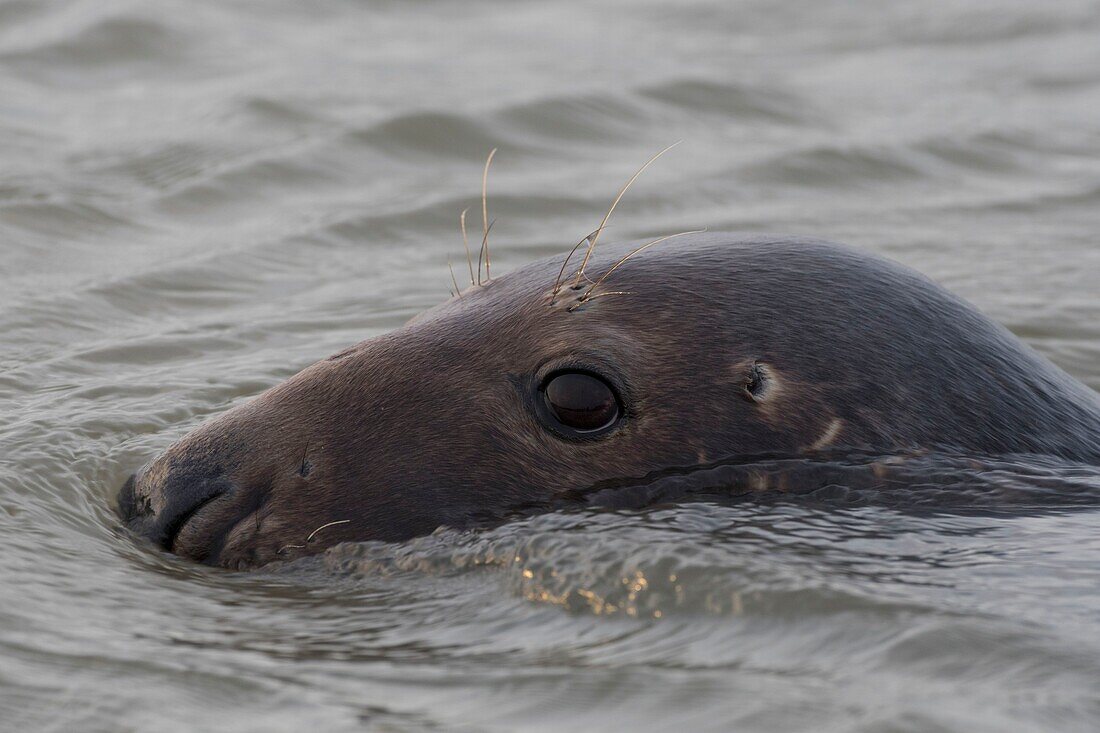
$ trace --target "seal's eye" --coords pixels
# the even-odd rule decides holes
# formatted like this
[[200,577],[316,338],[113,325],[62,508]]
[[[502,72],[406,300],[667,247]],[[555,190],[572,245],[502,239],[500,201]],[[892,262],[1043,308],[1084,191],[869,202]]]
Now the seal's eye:
[[610,427],[620,415],[619,403],[613,390],[603,379],[585,372],[568,371],[549,375],[542,388],[543,397],[551,415],[563,426],[580,433],[591,433]]

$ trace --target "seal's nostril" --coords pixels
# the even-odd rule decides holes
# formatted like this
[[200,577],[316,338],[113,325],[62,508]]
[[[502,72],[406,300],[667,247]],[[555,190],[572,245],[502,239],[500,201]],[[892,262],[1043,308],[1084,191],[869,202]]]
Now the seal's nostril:
[[149,532],[150,539],[169,551],[173,550],[176,539],[182,530],[202,509],[215,500],[229,493],[232,487],[226,479],[220,476],[197,477],[193,474],[185,473],[171,477],[162,489],[167,502],[158,510]]
[[181,463],[166,471],[147,468],[129,477],[118,493],[118,512],[129,529],[166,550],[173,551],[177,538],[187,525],[208,505],[217,499],[233,492],[233,485],[224,475],[220,466],[206,468],[200,463]]
[[161,536],[160,543],[167,551],[173,551],[176,539],[181,529],[203,508],[223,495],[225,491],[219,490],[203,499],[189,508],[177,513],[165,524]]

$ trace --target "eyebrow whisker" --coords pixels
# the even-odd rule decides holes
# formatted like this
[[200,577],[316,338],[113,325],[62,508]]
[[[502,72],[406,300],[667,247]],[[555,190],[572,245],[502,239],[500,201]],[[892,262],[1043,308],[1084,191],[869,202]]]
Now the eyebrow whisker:
[[461,301],[462,298],[461,289],[459,288],[453,267],[449,259],[448,261],[448,266],[453,284],[455,289],[455,292],[458,296]]
[[602,293],[579,300],[575,303],[567,308],[567,312],[572,312],[586,303],[599,298],[618,295],[627,295],[632,294],[632,291],[610,291],[608,292]]
[[[482,207],[483,237],[482,250],[485,256],[485,260],[486,280],[491,279],[490,270],[490,259],[488,243],[488,237],[491,224],[488,220],[487,209],[487,179],[491,163],[497,151],[497,148],[493,148],[488,155],[483,169],[482,190]],[[480,255],[479,253],[479,274],[480,272]]]
[[485,229],[481,246],[479,253],[478,276],[477,284],[482,286],[481,272],[482,253],[485,253],[486,271],[486,278],[485,282],[489,282],[488,273],[488,255],[487,250],[488,236],[496,220],[492,220]]
[[553,296],[557,295],[561,288],[563,276],[570,260],[577,250],[584,244],[592,239],[596,235],[598,230],[594,230],[579,241],[570,251],[563,262],[562,266],[555,281],[554,286],[551,292],[551,306],[553,303]]
[[690,234],[703,233],[707,229],[703,229],[691,230],[668,235],[658,238],[636,248],[623,257],[610,268],[599,278],[592,285],[580,298],[581,303],[596,296],[591,295],[592,291],[599,287],[613,272],[632,257],[647,249],[670,239]]
[[599,234],[605,227],[615,209],[627,191],[642,173],[656,160],[669,150],[680,144],[679,140],[654,155],[640,168],[634,174],[619,191],[596,231],[596,235],[591,240],[575,279],[574,285],[578,285],[598,241]]
[[475,285],[474,273],[471,253],[468,242],[466,223],[466,217],[469,206],[460,213],[460,225],[468,266],[471,286]]

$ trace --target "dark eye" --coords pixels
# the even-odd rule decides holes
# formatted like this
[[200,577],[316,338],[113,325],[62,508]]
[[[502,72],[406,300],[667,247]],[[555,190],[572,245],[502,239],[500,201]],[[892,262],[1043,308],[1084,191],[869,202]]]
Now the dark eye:
[[542,391],[545,402],[552,416],[563,425],[579,432],[594,432],[608,427],[614,423],[620,414],[619,405],[615,393],[607,383],[599,377],[583,372],[560,372],[550,376],[543,385]]

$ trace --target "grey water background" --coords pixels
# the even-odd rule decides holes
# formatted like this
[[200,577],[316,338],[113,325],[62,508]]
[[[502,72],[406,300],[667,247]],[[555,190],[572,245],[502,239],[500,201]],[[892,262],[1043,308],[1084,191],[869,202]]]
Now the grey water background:
[[386,331],[449,295],[448,258],[461,262],[458,212],[478,203],[481,164],[489,148],[500,147],[489,186],[496,272],[566,249],[594,227],[620,184],[653,152],[682,139],[629,193],[605,237],[620,240],[696,228],[782,231],[833,238],[902,260],[958,291],[1088,385],[1100,388],[1100,3],[868,1],[472,2],[313,0],[0,0],[0,728],[7,730],[286,730],[1097,731],[1100,720],[1100,510],[922,515],[880,507],[702,503],[645,512],[552,514],[477,533],[445,532],[403,544],[346,546],[300,568],[240,575],[192,565],[130,541],[114,516],[114,496],[127,474],[189,428],[351,343]]

